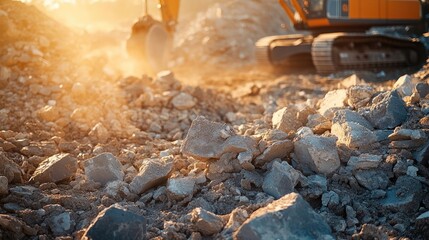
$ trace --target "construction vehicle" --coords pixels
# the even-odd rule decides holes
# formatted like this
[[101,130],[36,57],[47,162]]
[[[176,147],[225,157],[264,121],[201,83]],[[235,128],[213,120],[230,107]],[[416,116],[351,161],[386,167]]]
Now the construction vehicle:
[[364,70],[383,69],[395,67],[415,67],[424,64],[427,58],[426,50],[423,44],[417,38],[391,36],[384,34],[371,34],[366,32],[371,28],[377,26],[395,26],[402,25],[425,29],[427,6],[426,1],[413,0],[285,0],[278,0],[296,30],[308,30],[311,34],[303,34],[267,37],[259,40],[256,44],[256,53],[259,60],[266,62],[277,68],[292,66],[298,66],[313,65],[319,73],[330,73],[342,70]]
[[173,41],[173,37],[179,14],[180,0],[158,0],[158,7],[161,11],[162,21],[156,20],[148,13],[148,0],[143,0],[143,16],[137,20],[132,27],[131,34],[127,42],[127,53],[133,58],[137,68],[139,68],[146,73],[150,75],[153,75],[162,70],[166,69],[172,48]]
[[[296,30],[305,30],[306,34],[297,34],[265,37],[256,42],[255,46],[257,58],[261,64],[266,63],[276,68],[314,66],[319,73],[330,73],[343,70],[364,70],[383,69],[395,67],[417,67],[425,63],[427,58],[426,48],[417,38],[392,36],[385,34],[372,34],[367,32],[370,28],[378,26],[409,26],[426,30],[428,3],[424,0],[279,0],[279,4],[284,10]],[[155,49],[151,44],[160,45],[161,41],[155,41],[152,32],[156,32],[158,37],[162,35],[160,29],[162,25],[164,35],[171,38],[178,15],[179,0],[159,0],[159,4],[163,18],[162,22],[153,22],[147,14],[135,24],[129,42],[137,42],[144,51],[134,52],[133,48],[129,48],[129,52],[149,61],[154,61],[154,56],[150,54],[151,49]],[[140,21],[146,24],[144,28],[136,27]],[[133,41],[139,36],[140,41]],[[159,56],[158,49],[154,52]]]

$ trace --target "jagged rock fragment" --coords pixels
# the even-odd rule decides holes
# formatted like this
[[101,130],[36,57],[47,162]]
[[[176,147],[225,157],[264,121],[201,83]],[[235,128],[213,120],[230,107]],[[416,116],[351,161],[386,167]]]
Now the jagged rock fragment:
[[110,153],[103,153],[94,157],[89,159],[84,162],[84,166],[85,174],[88,179],[101,184],[104,185],[111,181],[123,180],[124,174],[121,163],[117,160],[115,156]]
[[220,217],[212,213],[201,208],[195,208],[191,213],[191,222],[192,222],[195,229],[197,231],[201,232],[203,235],[208,236],[218,233],[223,229],[224,225],[224,220]]
[[168,160],[164,161],[163,159],[160,160],[148,160],[144,162],[137,176],[136,175],[130,184],[130,190],[134,193],[139,194],[143,193],[149,189],[158,185],[166,181],[168,178],[173,168],[173,162]]
[[235,235],[235,239],[242,240],[283,239],[334,239],[331,233],[331,229],[322,217],[314,211],[308,203],[298,194],[294,193],[290,193],[266,206],[255,211],[243,224],[238,230]]
[[295,186],[296,186],[298,181],[299,175],[298,171],[296,170],[286,162],[281,162],[281,163],[277,161],[273,163],[272,167],[264,179],[262,187],[263,191],[277,199],[281,198],[281,197],[294,191]]
[[71,178],[76,172],[78,167],[77,164],[77,160],[69,154],[56,154],[46,159],[41,163],[39,165],[33,174],[32,178],[29,180],[36,182],[43,183],[52,182],[56,183]]

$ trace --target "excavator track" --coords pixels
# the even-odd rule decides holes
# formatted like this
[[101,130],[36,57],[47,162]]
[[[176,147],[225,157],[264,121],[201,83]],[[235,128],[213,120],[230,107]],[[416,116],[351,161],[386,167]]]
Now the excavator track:
[[320,35],[313,41],[311,53],[314,65],[319,73],[326,74],[343,70],[365,70],[386,69],[398,67],[418,67],[424,64],[427,58],[426,50],[423,44],[417,40],[406,38],[401,38],[383,35],[374,35],[362,33],[333,33]]
[[299,35],[271,36],[260,39],[256,44],[256,59],[261,66],[269,65],[275,69],[279,70],[298,69],[302,68],[315,67],[318,73],[327,74],[345,70],[381,70],[385,69],[422,66],[426,62],[427,56],[426,50],[423,44],[416,39],[395,37],[391,36],[361,33],[330,33],[326,34],[322,34],[314,38],[310,35]]

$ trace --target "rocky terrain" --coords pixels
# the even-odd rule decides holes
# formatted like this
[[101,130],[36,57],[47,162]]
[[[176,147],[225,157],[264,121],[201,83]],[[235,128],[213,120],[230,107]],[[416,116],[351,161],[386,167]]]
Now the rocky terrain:
[[[429,102],[428,65],[415,72],[406,69],[394,72],[344,72],[329,76],[310,74],[275,74],[253,70],[222,71],[216,74],[204,75],[198,85],[190,84],[184,73],[162,72],[155,77],[121,75],[109,68],[111,59],[102,55],[89,54],[94,46],[88,37],[83,37],[44,15],[35,8],[15,1],[3,0],[0,4],[0,108],[0,239],[108,239],[114,235],[121,239],[278,239],[287,236],[294,239],[429,239],[429,164],[428,160]],[[224,60],[234,58],[226,56],[220,60],[213,59],[209,63],[224,65]],[[252,34],[240,37],[252,39],[257,35]]]

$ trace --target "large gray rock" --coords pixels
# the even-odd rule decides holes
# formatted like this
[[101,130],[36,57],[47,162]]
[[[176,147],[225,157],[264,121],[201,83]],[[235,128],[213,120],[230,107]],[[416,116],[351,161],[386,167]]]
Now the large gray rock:
[[88,240],[98,240],[113,239],[117,240],[140,239],[145,239],[146,229],[146,224],[147,220],[142,216],[126,210],[117,205],[113,205],[99,213],[98,215],[88,228],[84,235]]
[[22,176],[22,172],[20,166],[11,160],[6,157],[6,155],[2,152],[0,152],[0,175],[7,177],[9,183],[22,183],[23,181]]
[[144,162],[137,176],[136,175],[130,184],[130,190],[135,193],[139,194],[143,193],[151,188],[159,185],[166,181],[173,169],[173,162],[168,159],[164,159],[157,160],[149,160]]
[[233,152],[242,154],[242,158],[241,162],[249,162],[255,153],[257,144],[256,141],[249,137],[236,135],[230,127],[224,124],[209,121],[202,117],[197,117],[192,123],[187,135],[181,147],[181,151],[184,155],[191,156],[197,159],[201,160],[218,159],[225,153]]
[[198,207],[194,209],[191,213],[191,221],[193,224],[194,229],[199,232],[206,236],[209,236],[220,232],[223,228],[225,223],[223,219],[220,217],[210,212]]
[[343,144],[350,148],[359,149],[369,149],[373,147],[372,145],[377,141],[377,137],[372,131],[358,123],[352,122],[346,122],[341,124],[337,123],[333,124],[331,130],[332,134],[338,137],[338,142]]
[[299,163],[317,173],[321,173],[327,175],[331,174],[338,169],[340,165],[340,161],[334,138],[324,137],[312,135],[307,135],[302,138],[294,143],[295,154],[297,159]]
[[281,197],[294,191],[294,189],[297,184],[299,176],[299,172],[297,171],[291,166],[286,162],[280,162],[275,161],[273,164],[271,169],[264,179],[262,187],[263,191],[277,199],[281,198]]
[[396,91],[390,91],[381,94],[374,99],[373,103],[368,112],[364,112],[363,115],[373,126],[379,129],[392,129],[401,124],[407,119],[407,115],[408,113],[404,102]]
[[101,184],[104,185],[111,181],[123,180],[124,174],[121,163],[110,153],[103,153],[95,157],[89,159],[84,162],[84,168],[85,174],[88,179]]
[[412,213],[416,212],[419,208],[422,197],[423,192],[422,191],[423,188],[421,183],[416,179],[412,177],[408,176],[400,176],[397,180],[394,186],[387,190],[387,195],[385,199],[381,200],[381,205],[385,208],[396,211],[407,213]]
[[50,157],[41,162],[33,174],[30,180],[31,181],[37,182],[41,183],[54,182],[54,183],[69,179],[76,173],[78,167],[77,164],[77,159],[68,154],[61,153],[63,154],[57,154]]
[[331,229],[322,217],[314,211],[308,203],[298,194],[294,193],[291,193],[273,202],[267,206],[259,209],[252,214],[243,224],[238,230],[235,235],[235,238],[239,240],[251,240],[274,239],[334,239],[331,233]]
[[272,121],[273,128],[280,130],[286,133],[292,132],[297,130],[297,129],[303,125],[303,123],[298,120],[298,109],[293,106],[288,106],[290,107],[285,107],[277,111],[273,114]]

